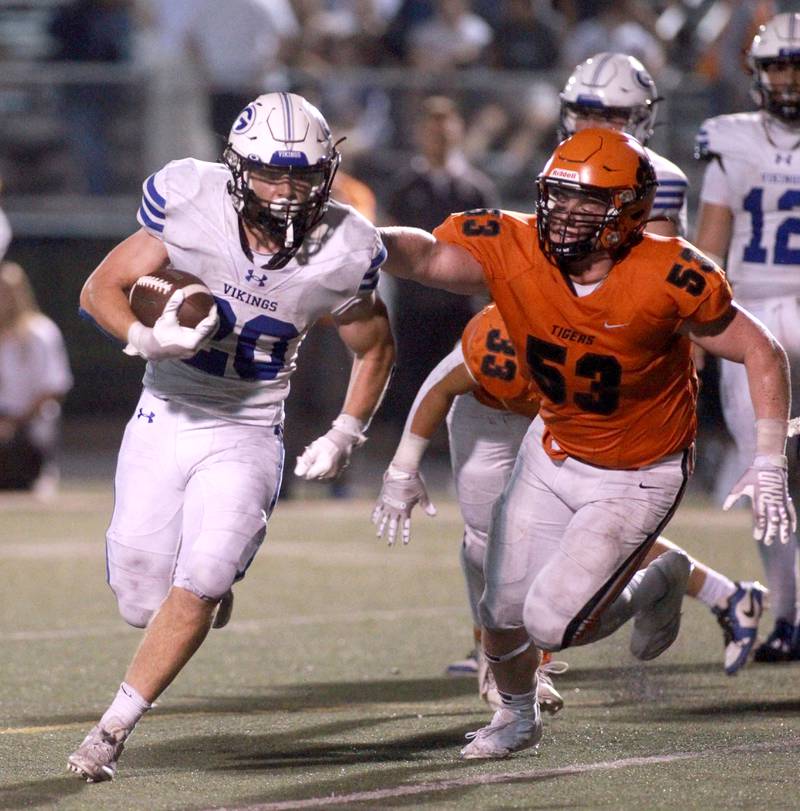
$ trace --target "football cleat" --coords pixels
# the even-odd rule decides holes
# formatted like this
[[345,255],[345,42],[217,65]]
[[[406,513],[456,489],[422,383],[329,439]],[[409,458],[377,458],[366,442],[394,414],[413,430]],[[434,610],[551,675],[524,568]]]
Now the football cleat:
[[478,652],[477,648],[473,648],[463,659],[452,662],[446,668],[446,676],[457,678],[464,677],[473,677],[479,674]]
[[637,659],[648,660],[655,658],[665,651],[675,640],[680,629],[681,607],[692,565],[688,556],[682,551],[670,550],[655,559],[646,569],[637,589],[637,600],[640,593],[648,604],[636,613],[630,643],[630,650]]
[[89,733],[77,749],[68,757],[68,770],[75,773],[90,783],[112,780],[116,774],[117,761],[124,748],[124,743],[131,731],[121,725],[104,728],[97,724]]
[[796,631],[793,625],[784,619],[778,619],[772,632],[763,643],[756,648],[754,655],[754,661],[761,663],[780,663],[794,661],[800,658],[800,653],[793,643]]
[[541,715],[538,705],[534,700],[532,704],[532,714],[529,716],[504,708],[497,710],[488,725],[466,735],[470,743],[461,749],[461,755],[464,759],[505,758],[514,752],[529,748],[536,747],[541,739],[543,730]]
[[735,675],[747,662],[755,643],[758,624],[763,611],[763,606],[766,588],[758,582],[736,582],[736,590],[728,600],[726,606],[712,609],[724,634],[725,661],[724,666],[727,675]]
[[233,589],[229,589],[220,600],[217,607],[212,624],[212,628],[216,629],[220,629],[226,626],[230,620],[232,613],[234,598]]
[[538,667],[538,685],[537,696],[540,709],[551,715],[558,713],[564,706],[563,698],[554,685],[552,676],[565,673],[569,667],[568,662],[551,660]]

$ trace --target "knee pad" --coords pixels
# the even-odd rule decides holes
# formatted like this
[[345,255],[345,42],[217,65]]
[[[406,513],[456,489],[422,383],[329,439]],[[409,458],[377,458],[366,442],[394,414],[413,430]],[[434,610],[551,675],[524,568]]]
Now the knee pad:
[[553,609],[551,602],[535,594],[529,594],[525,601],[523,609],[523,621],[526,629],[536,646],[546,651],[554,652],[562,649],[565,632],[571,618],[566,618]]
[[122,602],[118,600],[118,609],[120,614],[126,623],[136,628],[146,628],[155,613],[155,609],[149,609],[130,602]]
[[186,581],[178,584],[205,600],[218,601],[230,590],[238,575],[236,564],[216,558],[205,553],[194,556],[188,568]]
[[118,609],[124,620],[133,627],[142,628],[146,626],[165,598],[172,583],[173,556],[150,553],[128,545],[109,535],[107,539],[107,556],[108,582],[117,599]]

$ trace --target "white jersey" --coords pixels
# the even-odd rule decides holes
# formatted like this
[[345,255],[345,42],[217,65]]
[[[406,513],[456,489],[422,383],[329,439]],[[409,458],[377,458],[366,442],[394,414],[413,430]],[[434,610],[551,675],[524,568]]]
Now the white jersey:
[[268,257],[246,256],[239,220],[226,187],[231,175],[224,165],[188,159],[171,162],[146,180],[138,220],[145,230],[163,241],[173,267],[196,274],[213,291],[221,323],[208,349],[185,361],[171,360],[147,363],[143,385],[158,396],[184,403],[224,419],[275,425],[283,420],[283,403],[289,392],[289,379],[295,368],[298,349],[309,328],[320,316],[341,314],[361,298],[372,295],[378,281],[378,270],[387,254],[375,227],[350,207],[332,201],[321,223],[307,236],[299,253],[282,269],[266,269]]
[[657,181],[657,188],[651,215],[651,218],[666,217],[675,223],[681,236],[685,236],[687,232],[687,203],[686,196],[688,185],[688,180],[684,172],[675,164],[649,148],[644,148],[654,167]]
[[705,121],[697,135],[696,156],[710,161],[705,173],[701,194],[701,202],[728,207],[733,215],[732,234],[727,256],[726,269],[739,301],[799,295],[800,290],[800,218],[794,210],[800,205],[800,143],[800,132],[781,127],[762,111],[718,116]]
[[48,317],[40,313],[33,313],[27,318],[23,328],[6,333],[0,341],[0,414],[21,417],[27,414],[34,403],[44,395],[61,397],[72,388],[73,380],[62,334],[56,324]]

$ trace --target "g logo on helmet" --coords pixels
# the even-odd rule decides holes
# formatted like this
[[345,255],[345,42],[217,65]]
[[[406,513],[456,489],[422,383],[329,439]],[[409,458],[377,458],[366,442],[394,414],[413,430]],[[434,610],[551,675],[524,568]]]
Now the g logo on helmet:
[[256,109],[255,104],[251,103],[241,112],[233,127],[233,132],[237,134],[242,134],[246,132],[252,127],[255,122],[256,114]]

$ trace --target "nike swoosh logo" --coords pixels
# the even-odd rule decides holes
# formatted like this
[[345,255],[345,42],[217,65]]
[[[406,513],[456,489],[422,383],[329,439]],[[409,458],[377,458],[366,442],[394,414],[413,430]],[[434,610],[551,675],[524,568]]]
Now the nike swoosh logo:
[[754,603],[753,596],[750,592],[749,599],[749,610],[743,610],[743,615],[751,619],[755,616]]
[[640,484],[638,485],[640,489],[663,489],[663,488],[656,486],[649,486],[642,483],[638,483]]
[[615,329],[624,327],[629,325],[630,322],[618,324],[609,324],[606,320],[604,323],[604,327],[607,329]]

